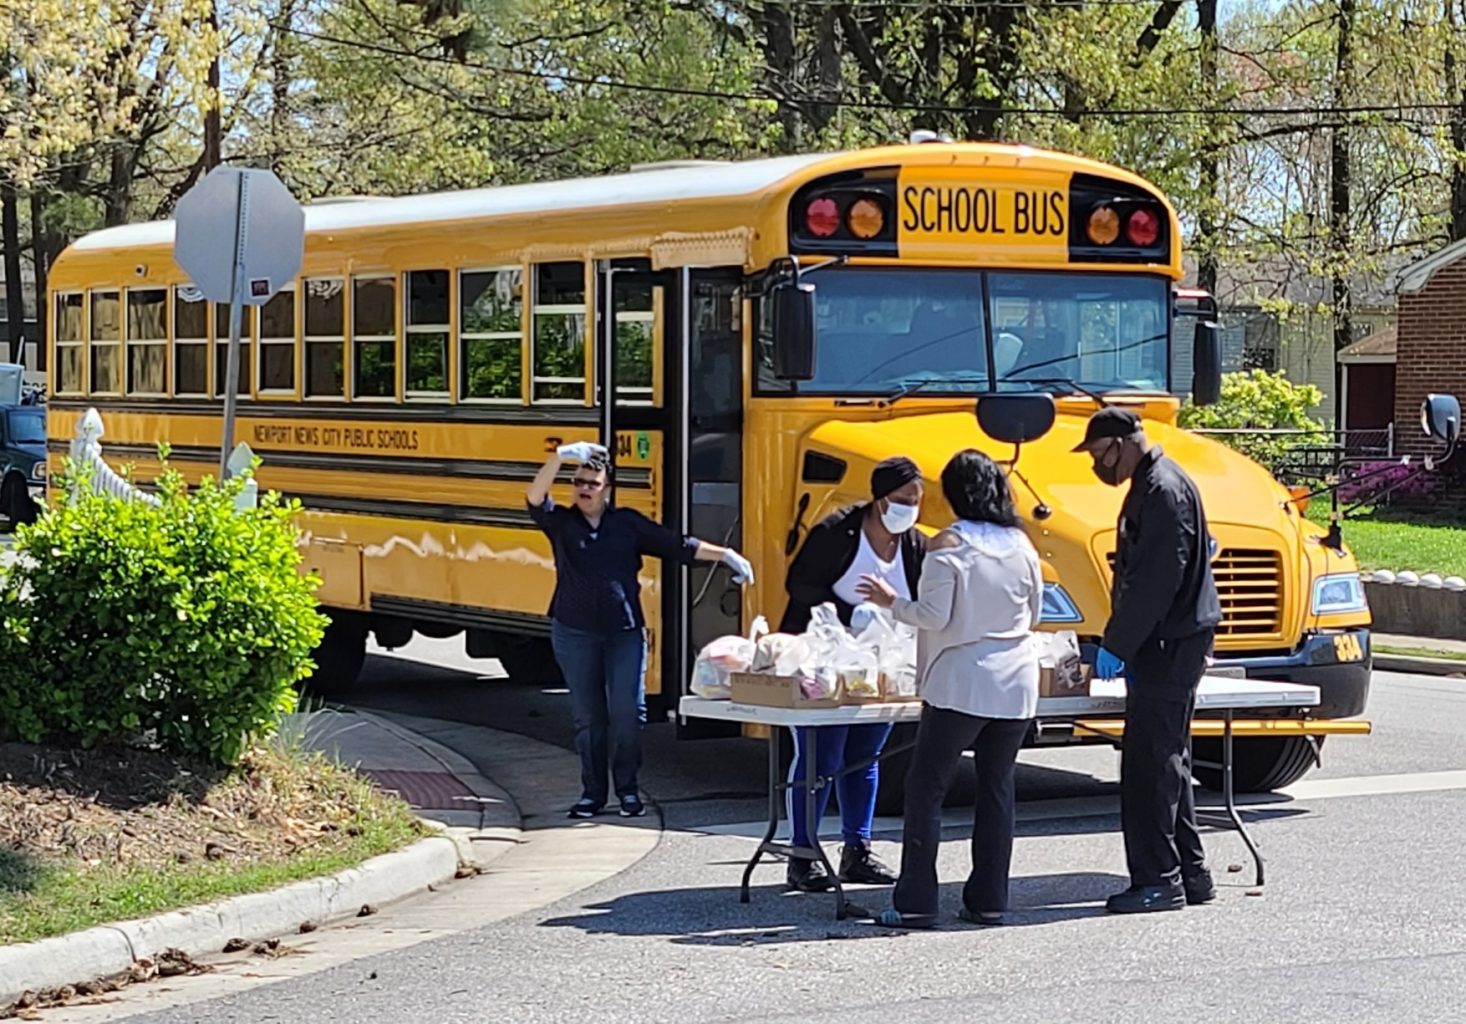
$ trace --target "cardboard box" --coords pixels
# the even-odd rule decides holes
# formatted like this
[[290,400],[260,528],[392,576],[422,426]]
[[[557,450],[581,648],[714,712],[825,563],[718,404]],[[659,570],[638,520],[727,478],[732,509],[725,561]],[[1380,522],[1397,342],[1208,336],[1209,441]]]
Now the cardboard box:
[[1041,662],[1039,694],[1040,698],[1059,697],[1088,696],[1092,667],[1083,663],[1063,665],[1057,668],[1053,665]]
[[746,672],[731,674],[730,685],[732,702],[767,707],[790,708],[832,708],[841,706],[838,694],[831,698],[812,700],[803,696],[798,677]]

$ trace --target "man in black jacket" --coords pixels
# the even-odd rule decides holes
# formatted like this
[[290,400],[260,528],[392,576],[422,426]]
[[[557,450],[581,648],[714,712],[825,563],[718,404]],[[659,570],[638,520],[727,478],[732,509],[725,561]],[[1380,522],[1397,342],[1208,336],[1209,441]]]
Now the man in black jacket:
[[[916,598],[926,539],[917,527],[923,488],[920,470],[912,460],[897,456],[878,463],[871,476],[872,500],[835,513],[812,528],[790,567],[786,583],[790,598],[780,631],[799,634],[807,628],[813,607],[832,602],[848,627],[860,595],[857,588],[866,575],[877,575],[905,597]],[[879,765],[871,761],[880,754],[891,731],[890,724],[872,723],[846,726],[802,727],[793,730],[795,757],[790,776],[791,782],[804,778],[806,756],[812,740],[817,752],[816,774],[825,778],[835,776],[842,821],[843,848],[839,872],[842,881],[869,884],[894,884],[896,875],[871,852],[871,832],[879,780]],[[801,891],[821,891],[832,884],[822,864],[811,856],[794,855],[788,860],[788,886]],[[794,788],[788,791],[793,846],[806,851],[828,800],[828,785],[817,793],[814,821],[805,821],[802,800],[793,800]],[[839,775],[846,765],[871,762],[865,769]]]
[[1211,570],[1211,542],[1198,490],[1180,466],[1147,441],[1139,418],[1130,410],[1106,407],[1091,417],[1084,441],[1075,449],[1090,454],[1096,476],[1107,485],[1131,484],[1120,514],[1109,619],[1096,661],[1096,676],[1127,678],[1126,727],[1122,750],[1122,826],[1132,887],[1109,898],[1106,909],[1119,914],[1173,909],[1209,901],[1216,896],[1196,824],[1188,740],[1197,692],[1222,614]]

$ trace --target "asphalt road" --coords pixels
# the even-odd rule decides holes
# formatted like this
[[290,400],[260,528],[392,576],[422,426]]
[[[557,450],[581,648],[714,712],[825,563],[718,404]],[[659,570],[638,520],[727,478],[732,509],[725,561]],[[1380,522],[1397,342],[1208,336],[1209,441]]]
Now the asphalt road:
[[[1325,765],[1283,798],[1249,811],[1270,866],[1265,894],[1250,888],[1242,843],[1230,833],[1210,833],[1206,842],[1223,891],[1216,905],[1130,920],[1102,914],[1102,899],[1123,884],[1112,751],[1085,750],[1026,755],[1009,927],[982,930],[951,923],[934,932],[893,933],[854,921],[835,923],[828,898],[783,895],[778,867],[761,871],[751,904],[739,905],[735,888],[761,806],[762,751],[747,740],[677,743],[666,725],[651,730],[645,786],[663,808],[666,828],[652,853],[616,877],[541,909],[494,925],[223,999],[130,1019],[165,1024],[199,1021],[670,1021],[945,1021],[989,1014],[1009,1022],[1186,1020],[1322,1022],[1460,1021],[1466,996],[1466,901],[1459,899],[1466,838],[1466,682],[1380,674],[1370,706],[1376,736],[1330,742]],[[442,666],[375,658],[352,702],[396,715],[456,720],[569,744],[564,693],[448,669],[460,660],[426,644],[413,652]],[[945,912],[954,915],[968,858],[958,811],[941,857]],[[900,827],[893,821],[879,839],[884,853],[896,858]],[[889,905],[886,893],[869,890],[857,897],[875,910]]]

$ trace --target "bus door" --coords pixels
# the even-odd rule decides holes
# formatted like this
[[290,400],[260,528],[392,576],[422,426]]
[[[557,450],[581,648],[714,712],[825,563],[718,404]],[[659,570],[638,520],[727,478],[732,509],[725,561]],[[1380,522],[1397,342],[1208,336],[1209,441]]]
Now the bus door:
[[[660,497],[659,518],[668,528],[719,544],[741,546],[742,396],[741,272],[738,268],[653,270],[647,260],[618,260],[600,265],[598,277],[597,381],[615,377],[617,401],[609,406],[598,397],[602,441],[615,452],[619,473],[630,479],[653,472]],[[649,679],[649,721],[661,721],[683,693],[698,649],[714,637],[741,631],[741,594],[727,572],[708,562],[693,566],[648,566],[660,574],[662,597],[657,632],[657,686]],[[728,730],[716,723],[705,723],[696,734],[722,734]]]
[[[681,284],[686,332],[685,359],[678,369],[677,422],[668,455],[686,470],[684,487],[687,532],[718,545],[743,549],[742,495],[743,483],[743,384],[742,273],[740,268],[684,269]],[[677,644],[676,664],[681,668],[676,685],[667,687],[668,694],[684,694],[698,650],[718,636],[743,633],[741,589],[720,566],[705,563],[682,571],[682,608],[686,610]],[[740,726],[698,719],[679,726],[679,737],[738,736]]]

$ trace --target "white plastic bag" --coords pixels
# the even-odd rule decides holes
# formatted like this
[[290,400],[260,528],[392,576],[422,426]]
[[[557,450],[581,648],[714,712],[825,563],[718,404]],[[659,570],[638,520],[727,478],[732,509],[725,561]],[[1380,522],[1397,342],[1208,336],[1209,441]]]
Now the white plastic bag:
[[794,676],[809,659],[809,649],[804,637],[790,634],[775,633],[761,638],[757,643],[750,671],[781,676]]
[[732,636],[719,637],[705,646],[695,661],[690,687],[692,694],[707,699],[729,699],[731,695],[731,676],[736,672],[749,671],[756,653],[757,639],[768,631],[766,619],[760,616],[753,623],[748,637]]

